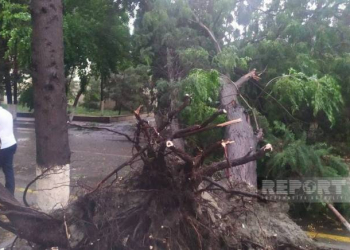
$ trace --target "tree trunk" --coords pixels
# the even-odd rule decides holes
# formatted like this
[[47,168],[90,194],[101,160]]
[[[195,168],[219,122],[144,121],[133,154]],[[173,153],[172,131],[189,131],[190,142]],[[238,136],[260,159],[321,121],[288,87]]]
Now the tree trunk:
[[[250,152],[255,152],[257,143],[257,139],[253,132],[253,128],[250,124],[249,115],[245,113],[244,107],[239,104],[238,95],[239,88],[246,82],[238,83],[242,78],[234,84],[227,76],[221,78],[223,85],[221,92],[221,103],[227,112],[227,116],[229,120],[242,119],[241,123],[229,126],[226,128],[225,135],[226,140],[234,141],[234,143],[228,145],[228,158],[230,162],[237,158],[245,156]],[[230,179],[234,179],[248,183],[256,187],[257,183],[256,162],[252,161],[243,165],[229,169],[228,174],[229,172]]]
[[7,104],[11,105],[13,103],[12,100],[12,88],[11,84],[10,67],[10,62],[7,60],[5,60],[4,69],[4,77],[6,93],[7,100]]
[[80,89],[77,94],[74,101],[73,106],[72,106],[69,118],[70,123],[71,122],[73,121],[76,109],[77,106],[80,98],[83,93],[83,91],[84,90]]
[[17,45],[16,43],[15,51],[15,55],[13,61],[13,100],[15,105],[17,105],[18,101],[18,83],[19,79],[18,64],[17,49]]
[[73,106],[74,108],[77,107],[78,103],[80,98],[83,93],[83,90],[80,89],[77,94],[74,101]]
[[13,104],[11,109],[13,117],[16,121],[17,117],[17,112],[18,94],[18,87],[19,75],[18,68],[17,49],[17,44],[15,50],[15,55],[13,59],[13,71],[12,76],[13,94]]
[[[255,151],[257,143],[256,136],[254,136],[253,130],[250,124],[249,115],[244,113],[244,108],[240,105],[238,100],[239,88],[252,77],[255,77],[255,70],[240,78],[235,84],[229,78],[230,72],[224,72],[226,75],[222,77],[223,87],[221,91],[221,104],[226,110],[228,119],[232,120],[241,118],[243,120],[240,124],[227,127],[225,133],[225,139],[235,142],[228,145],[228,159],[231,163],[235,158],[244,156],[251,152]],[[253,161],[246,164],[227,170],[231,180],[234,179],[245,182],[256,187],[257,183],[256,162]],[[192,14],[198,24],[207,34],[214,44],[217,54],[222,52],[221,46],[214,34],[212,30],[201,22],[198,16],[192,11]]]
[[105,77],[103,77],[101,76],[100,94],[100,108],[102,116],[104,112],[104,93],[105,81]]
[[[175,68],[174,61],[173,50],[169,48],[167,48],[167,68],[168,80],[170,83],[170,85],[173,85],[175,81]],[[177,101],[179,98],[178,93],[178,89],[174,89],[171,93],[170,98],[170,112],[176,110],[177,108]],[[172,120],[169,127],[168,133],[172,133],[172,132],[180,130],[181,125],[180,127],[179,121],[177,116],[175,116]],[[173,140],[174,146],[182,150],[185,150],[185,144],[183,139],[181,138]]]
[[[33,28],[32,43],[32,72],[34,88],[35,110],[35,121],[37,160],[38,167],[37,174],[41,174],[43,170],[49,168],[53,174],[47,174],[48,177],[40,179],[37,183],[37,189],[43,190],[37,195],[39,206],[44,210],[51,210],[57,203],[63,206],[68,202],[69,194],[69,183],[64,185],[58,185],[58,183],[69,182],[69,174],[70,152],[68,137],[67,114],[67,102],[65,92],[65,84],[63,54],[62,0],[43,1],[41,0],[33,0],[31,4]],[[63,188],[54,188],[60,186]]]

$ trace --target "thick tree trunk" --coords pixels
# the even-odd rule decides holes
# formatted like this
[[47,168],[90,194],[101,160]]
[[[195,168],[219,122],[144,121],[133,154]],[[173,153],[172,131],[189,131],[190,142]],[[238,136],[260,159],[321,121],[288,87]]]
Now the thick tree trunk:
[[[35,122],[38,174],[41,174],[44,169],[50,168],[50,172],[46,178],[41,178],[37,184],[37,189],[44,190],[37,196],[39,205],[45,210],[49,210],[53,208],[52,206],[58,203],[63,206],[68,202],[69,194],[69,173],[70,151],[68,139],[67,112],[67,102],[65,92],[65,84],[63,54],[62,0],[43,1],[41,0],[32,0],[31,5],[33,26],[32,45],[32,72],[34,88],[35,108]],[[58,196],[68,193],[68,196],[64,198]],[[63,188],[52,188],[56,186],[60,186]]]
[[[243,157],[250,152],[255,152],[257,143],[256,137],[255,137],[252,126],[250,124],[249,115],[245,113],[244,107],[239,104],[238,95],[239,88],[243,85],[245,81],[241,83],[234,83],[226,76],[221,78],[223,85],[221,92],[221,103],[227,112],[227,116],[229,120],[242,119],[241,123],[229,126],[226,128],[225,135],[226,140],[234,141],[234,143],[228,145],[228,158],[230,162],[237,158]],[[248,183],[253,186],[257,186],[256,162],[252,161],[243,165],[233,168],[228,171],[230,179],[234,179]]]
[[[241,118],[242,122],[236,126],[237,125],[226,127],[225,139],[230,140],[235,142],[228,145],[228,159],[231,163],[235,158],[244,156],[251,152],[255,151],[257,143],[249,120],[249,116],[245,114],[244,109],[239,103],[238,98],[239,92],[239,88],[252,77],[255,77],[255,70],[240,78],[235,85],[229,78],[229,72],[223,72],[227,75],[222,77],[223,87],[221,91],[221,104],[227,111],[227,116],[229,120],[232,120]],[[230,179],[234,179],[245,182],[254,186],[257,186],[256,162],[254,161],[231,169],[227,172],[229,172]],[[217,55],[222,52],[221,46],[211,29],[202,23],[197,15],[192,10],[193,17],[199,25],[207,34],[214,44]]]

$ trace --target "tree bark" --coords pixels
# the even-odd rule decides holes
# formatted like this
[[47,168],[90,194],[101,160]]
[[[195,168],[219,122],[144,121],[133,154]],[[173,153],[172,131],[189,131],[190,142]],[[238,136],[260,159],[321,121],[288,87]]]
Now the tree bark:
[[72,107],[71,110],[69,117],[69,121],[71,122],[73,121],[76,109],[77,106],[80,98],[83,93],[83,90],[81,89],[80,88],[76,96]]
[[[241,123],[233,125],[227,127],[225,133],[225,140],[234,141],[234,143],[228,145],[227,153],[229,162],[231,162],[235,159],[242,157],[256,150],[257,140],[254,134],[253,129],[250,123],[249,115],[245,113],[245,109],[239,103],[238,97],[239,93],[239,88],[255,74],[255,70],[244,76],[235,83],[232,82],[228,77],[224,76],[221,78],[223,85],[221,92],[221,105],[227,110],[227,116],[229,120],[242,119]],[[229,169],[228,174],[229,172],[230,179],[234,179],[248,183],[253,186],[257,186],[256,161],[251,161],[251,162]]]
[[4,78],[6,93],[7,100],[7,104],[11,105],[13,103],[12,100],[12,88],[11,84],[10,67],[10,63],[6,58],[4,66]]
[[16,43],[15,50],[15,54],[13,60],[13,100],[15,105],[17,105],[18,101],[18,90],[19,72],[18,62],[17,49],[17,45]]
[[104,92],[105,82],[106,80],[104,76],[101,76],[100,94],[100,108],[102,116],[104,112]]
[[67,102],[65,92],[65,84],[63,54],[63,37],[62,14],[62,4],[61,0],[44,1],[38,0],[33,0],[31,3],[33,26],[32,45],[32,71],[34,88],[35,104],[35,108],[37,156],[37,162],[39,166],[46,167],[50,167],[56,165],[64,165],[69,164],[70,158],[70,152],[68,140],[67,113]]
[[41,0],[32,0],[31,5],[33,30],[32,41],[32,73],[34,89],[34,107],[37,156],[36,154],[37,166],[36,173],[41,176],[46,169],[50,170],[45,177],[38,180],[35,187],[38,189],[37,199],[37,203],[40,208],[45,211],[49,211],[60,206],[65,206],[68,202],[70,189],[69,185],[70,177],[69,165],[70,161],[70,151],[68,138],[67,109],[67,101],[65,91],[65,83],[63,53],[63,44],[62,1],[58,0],[45,1]]
[[76,108],[78,104],[80,98],[83,93],[83,91],[84,90],[80,89],[77,94],[76,96],[73,104],[73,108]]
[[9,223],[0,221],[0,226],[13,233],[18,235],[21,239],[26,239],[34,243],[39,244],[44,247],[48,247],[57,246],[65,248],[68,246],[68,241],[65,232],[63,222],[55,218],[30,208],[24,207],[14,198],[2,184],[0,184],[0,201],[3,213],[9,219]]

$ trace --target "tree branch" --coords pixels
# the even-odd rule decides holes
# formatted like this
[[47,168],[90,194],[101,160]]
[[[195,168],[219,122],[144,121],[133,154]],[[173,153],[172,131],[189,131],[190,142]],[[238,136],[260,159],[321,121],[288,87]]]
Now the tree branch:
[[135,143],[135,141],[128,135],[124,133],[114,130],[108,128],[104,128],[91,126],[84,126],[72,123],[69,123],[70,126],[73,127],[81,129],[91,130],[96,131],[106,131],[110,132],[123,136],[129,141],[132,143]]
[[271,144],[267,144],[254,154],[248,154],[240,158],[234,160],[230,162],[230,165],[228,165],[226,160],[224,160],[218,163],[215,163],[207,167],[201,169],[196,173],[200,176],[211,176],[217,172],[226,169],[233,167],[239,166],[247,163],[253,161],[257,160],[261,158],[267,154],[265,153],[271,152],[272,148]]
[[222,51],[221,47],[215,36],[211,30],[204,24],[203,24],[195,13],[191,10],[193,17],[194,15],[195,21],[198,25],[203,28],[209,36],[210,38],[214,43],[217,54],[221,53]]
[[202,132],[207,131],[212,129],[225,127],[233,124],[241,122],[242,121],[239,117],[239,119],[234,120],[219,124],[205,127],[203,128],[198,127],[198,129],[193,130],[189,132],[183,133],[179,133],[175,132],[174,136],[172,136],[173,139],[180,138],[182,138],[186,137]]
[[17,230],[15,229],[11,223],[7,223],[0,220],[0,227],[12,233],[17,235]]
[[195,158],[188,154],[182,150],[178,148],[175,147],[172,141],[167,141],[166,144],[168,148],[183,160],[192,166],[195,164]]
[[191,102],[191,98],[187,93],[184,98],[183,104],[177,109],[170,112],[167,117],[167,121],[163,122],[157,130],[158,132],[159,133],[165,129],[171,122],[173,118],[188,106]]
[[230,83],[234,84],[238,91],[246,82],[247,82],[251,79],[253,79],[257,81],[260,80],[260,77],[257,75],[256,70],[257,69],[253,69],[253,70],[239,78],[236,82],[234,82],[225,75],[222,77],[225,77]]
[[196,157],[196,161],[195,166],[197,168],[202,164],[205,159],[206,158],[215,151],[223,147],[223,143],[226,143],[222,141],[219,141],[214,144],[210,146],[206,149],[199,155]]
[[219,115],[225,114],[228,112],[224,109],[220,109],[216,111],[213,115],[203,122],[200,126],[202,128],[207,126],[215,120]]

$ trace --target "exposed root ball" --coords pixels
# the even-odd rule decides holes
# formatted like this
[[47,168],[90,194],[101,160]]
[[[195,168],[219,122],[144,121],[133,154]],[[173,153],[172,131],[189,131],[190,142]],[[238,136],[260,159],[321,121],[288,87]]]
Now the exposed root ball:
[[287,207],[276,203],[262,203],[253,198],[239,198],[215,191],[196,193],[174,187],[160,189],[140,186],[140,177],[147,178],[139,173],[131,175],[122,181],[117,182],[111,187],[86,196],[75,202],[68,212],[69,216],[68,222],[71,246],[80,249],[194,249],[285,249],[314,249],[313,243],[294,222],[290,220],[286,214]]

